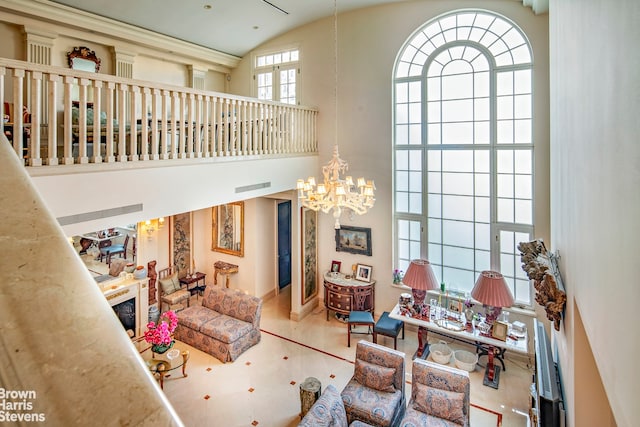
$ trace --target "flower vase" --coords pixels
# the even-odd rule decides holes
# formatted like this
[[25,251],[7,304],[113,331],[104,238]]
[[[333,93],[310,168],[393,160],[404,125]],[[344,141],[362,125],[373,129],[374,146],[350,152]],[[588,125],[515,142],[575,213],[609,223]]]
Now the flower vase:
[[173,340],[168,344],[153,344],[151,348],[152,352],[155,353],[159,354],[163,354],[170,349],[173,345],[175,341]]
[[474,311],[470,308],[468,308],[464,310],[464,312],[466,320],[467,323],[470,324],[472,323],[473,315],[474,317]]

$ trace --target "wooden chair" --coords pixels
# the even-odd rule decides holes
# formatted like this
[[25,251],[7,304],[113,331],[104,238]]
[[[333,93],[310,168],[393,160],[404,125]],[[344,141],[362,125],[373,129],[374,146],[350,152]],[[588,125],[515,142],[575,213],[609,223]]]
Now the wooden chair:
[[126,258],[127,249],[130,236],[127,233],[123,244],[119,244],[107,246],[100,249],[100,259],[101,261],[103,256],[106,256],[107,265],[111,266],[111,259],[113,255],[117,255],[119,254],[121,258]]
[[176,266],[172,266],[158,271],[158,274],[160,310],[162,312],[163,304],[168,304],[168,310],[170,310],[172,306],[186,301],[187,307],[189,307],[191,294],[186,287],[182,287],[179,280]]

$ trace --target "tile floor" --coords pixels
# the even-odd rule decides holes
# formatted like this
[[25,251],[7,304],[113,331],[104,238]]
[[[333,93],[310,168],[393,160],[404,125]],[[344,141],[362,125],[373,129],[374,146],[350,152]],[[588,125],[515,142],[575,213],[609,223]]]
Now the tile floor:
[[[165,379],[164,392],[186,426],[296,426],[300,419],[299,384],[310,376],[318,378],[324,387],[333,383],[340,391],[352,376],[356,342],[360,339],[372,340],[372,335],[353,335],[351,348],[347,348],[346,325],[336,320],[332,315],[327,322],[324,308],[319,308],[300,322],[289,321],[290,293],[286,288],[280,295],[265,302],[261,319],[262,340],[232,363],[223,364],[213,357],[182,343],[176,343],[177,348],[190,350],[186,379],[178,371]],[[527,360],[506,357],[506,371],[501,373],[499,389],[490,388],[482,385],[484,370],[478,366],[471,376],[471,426],[528,426],[529,387],[532,373]],[[407,328],[405,340],[398,339],[398,350],[407,353],[407,378],[410,382],[411,358],[417,346],[415,330]],[[393,346],[393,339],[381,337],[379,344]],[[461,348],[474,349],[454,341],[450,346],[455,349]],[[441,337],[430,336],[430,340],[438,341]],[[407,394],[411,386],[407,383]]]

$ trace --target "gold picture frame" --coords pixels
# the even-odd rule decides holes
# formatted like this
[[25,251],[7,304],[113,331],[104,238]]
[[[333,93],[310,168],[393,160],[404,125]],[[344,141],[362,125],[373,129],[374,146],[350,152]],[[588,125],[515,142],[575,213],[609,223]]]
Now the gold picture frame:
[[508,333],[508,323],[500,321],[496,321],[493,323],[492,332],[492,337],[503,341],[507,341],[506,340]]
[[244,257],[244,202],[235,202],[212,207],[212,250],[218,252],[224,253],[240,257]]

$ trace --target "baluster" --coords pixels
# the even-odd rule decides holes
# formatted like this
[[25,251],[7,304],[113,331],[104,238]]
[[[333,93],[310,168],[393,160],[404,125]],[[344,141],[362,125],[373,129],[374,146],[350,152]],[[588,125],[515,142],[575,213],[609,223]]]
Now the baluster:
[[[140,160],[146,161],[149,160],[149,146],[150,142],[149,137],[149,118],[147,114],[148,109],[149,97],[151,93],[151,89],[147,87],[143,87],[141,91],[141,104],[140,113],[141,117],[140,122],[140,143],[141,149],[140,156]],[[136,125],[137,128],[137,122]]]
[[168,120],[169,116],[168,105],[169,101],[170,91],[166,90],[162,90],[161,119],[161,135],[160,137],[162,141],[160,155],[161,159],[170,159],[170,149],[173,145],[172,143],[173,139],[170,133],[169,125]]
[[126,97],[128,85],[121,82],[118,86],[119,89],[118,96],[118,161],[122,162],[126,162],[128,159],[126,153]]
[[58,165],[57,148],[57,121],[56,106],[58,86],[62,80],[61,76],[57,75],[49,74],[48,103],[48,125],[47,129],[48,131],[48,150],[46,164],[49,165]]
[[[93,156],[91,161],[95,163],[102,163],[102,125],[103,127],[102,118],[102,107],[101,96],[102,82],[95,80],[93,82],[93,128],[92,132],[93,138]],[[105,139],[105,146],[108,142]]]
[[184,157],[193,158],[194,156],[194,118],[194,96],[193,92],[188,94],[183,94],[183,98],[185,99],[185,106],[187,109],[187,117],[185,123],[186,128],[187,132],[186,151],[185,150],[186,156]]
[[170,145],[171,159],[177,158],[177,146],[180,140],[179,130],[178,125],[178,118],[179,113],[178,108],[178,93],[172,90],[171,95],[171,108],[172,130],[171,143]]
[[106,162],[112,163],[116,161],[115,153],[114,124],[114,117],[115,93],[116,83],[112,82],[107,82],[107,87],[105,103],[106,107],[106,131],[105,135],[106,145]]
[[129,160],[138,162],[139,154],[143,151],[138,148],[137,118],[136,117],[136,100],[141,89],[137,86],[132,85],[127,97],[129,100],[129,112],[130,116],[128,125],[121,131],[128,133],[129,139]]
[[201,137],[203,157],[207,158],[211,156],[212,148],[210,141],[210,116],[209,114],[211,97],[206,95],[202,97],[202,111],[201,113],[203,121],[202,124],[202,133]]
[[80,78],[78,82],[79,101],[78,108],[79,113],[78,116],[78,137],[77,141],[78,147],[78,163],[83,164],[88,163],[87,148],[87,86],[89,82],[88,79]]
[[[159,160],[159,143],[160,141],[158,133],[158,118],[157,113],[158,97],[161,93],[159,89],[154,88],[152,91],[151,112],[151,116],[149,125],[151,128],[151,160]],[[161,102],[164,104],[164,97]],[[163,132],[162,135],[165,135]]]
[[74,78],[70,76],[64,76],[64,120],[63,143],[63,162],[66,166],[74,163],[74,159],[72,153],[72,100],[71,102],[72,94],[72,86],[74,82]]
[[223,113],[224,123],[224,131],[226,135],[224,143],[224,147],[221,148],[225,156],[229,155],[229,149],[231,142],[232,135],[232,131],[230,125],[230,118],[229,109],[230,99],[224,99],[224,109]]
[[31,103],[32,108],[31,115],[31,124],[30,147],[28,151],[28,164],[31,166],[42,166],[42,160],[40,156],[40,128],[42,105],[42,72],[38,72],[34,71],[32,74],[31,89],[32,98]]
[[23,129],[24,125],[22,112],[23,102],[23,85],[25,74],[25,70],[14,69],[13,73],[13,144],[14,150],[19,157],[23,162],[23,149],[25,142],[23,136]]

